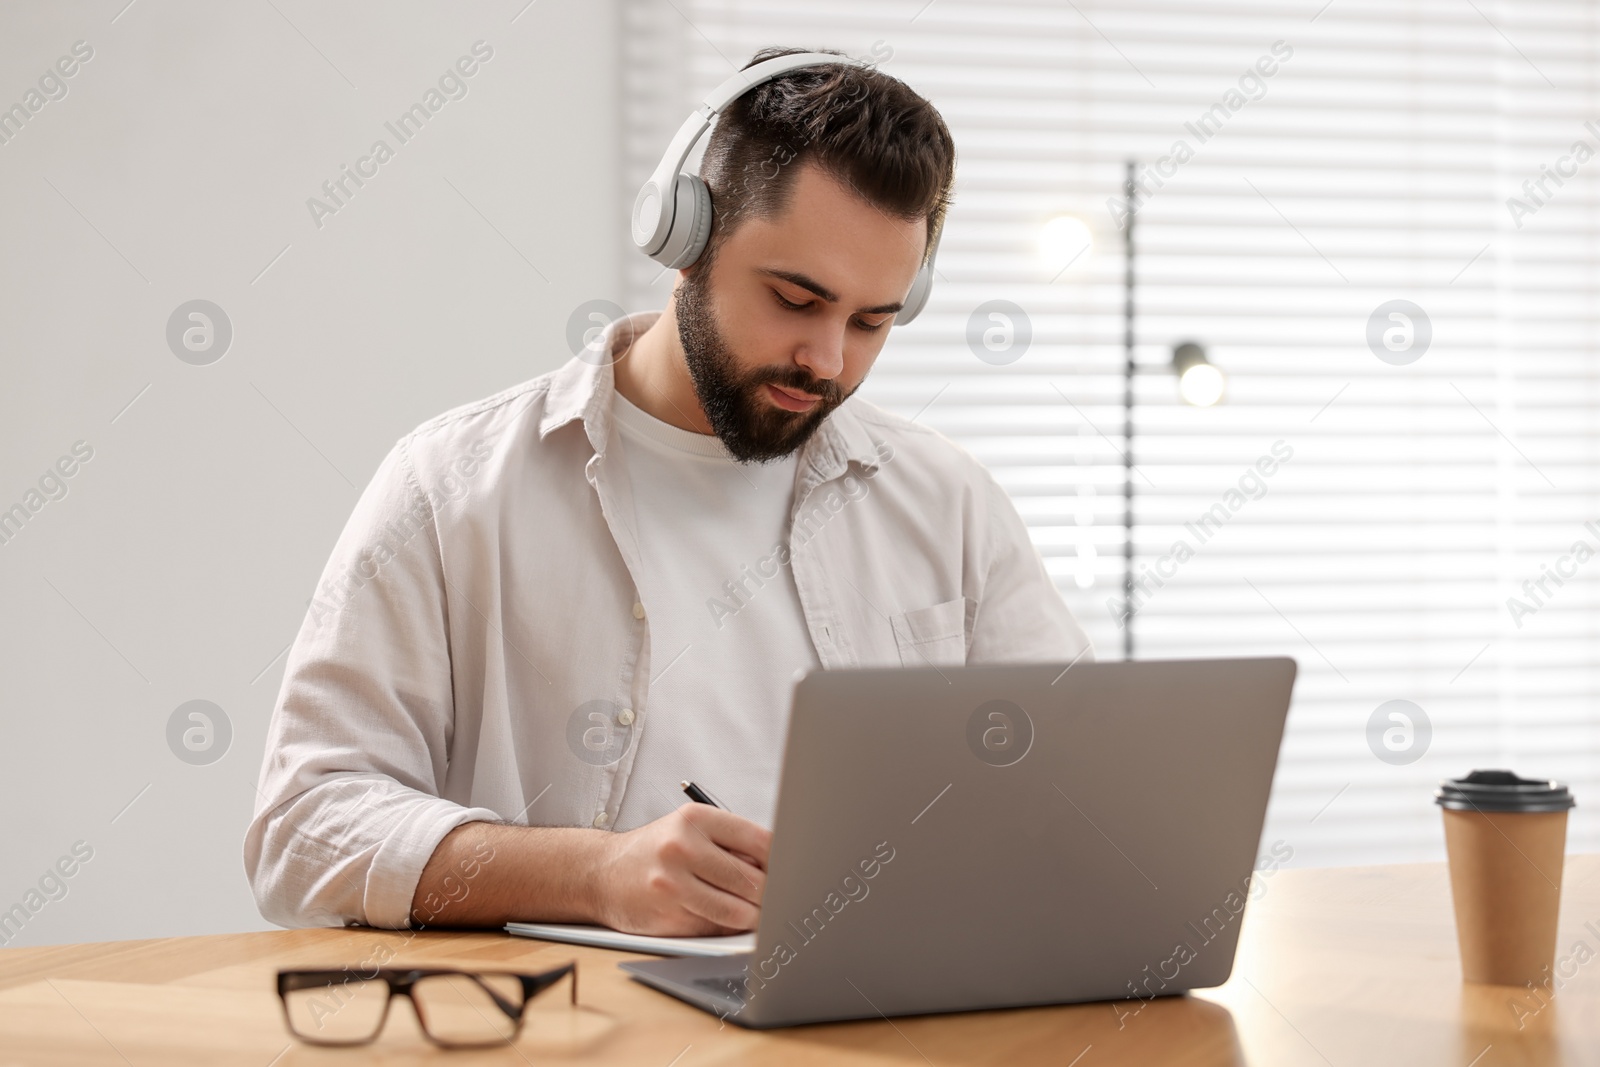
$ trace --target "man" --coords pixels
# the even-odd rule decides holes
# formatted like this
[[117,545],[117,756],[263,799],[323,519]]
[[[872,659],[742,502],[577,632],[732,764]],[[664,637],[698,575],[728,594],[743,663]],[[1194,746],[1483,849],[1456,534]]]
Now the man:
[[[244,843],[245,862],[262,914],[284,925],[577,921],[666,936],[753,930],[758,920],[792,681],[805,668],[1083,659],[1090,651],[1005,493],[973,457],[935,432],[851,397],[868,373],[944,218],[954,176],[954,143],[935,109],[900,82],[870,68],[816,67],[792,71],[740,96],[716,124],[701,167],[716,212],[707,252],[678,275],[668,309],[627,316],[559,370],[430,420],[400,440],[385,458],[342,532],[289,658],[263,761],[258,807]],[[726,807],[687,803],[677,786],[685,778],[704,784]]]

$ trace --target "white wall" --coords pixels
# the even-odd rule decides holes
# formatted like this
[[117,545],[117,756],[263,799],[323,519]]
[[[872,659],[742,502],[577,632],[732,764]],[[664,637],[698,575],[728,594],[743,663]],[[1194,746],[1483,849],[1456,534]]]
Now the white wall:
[[[93,853],[7,944],[20,945],[264,929],[242,872],[241,844],[287,645],[297,630],[321,567],[361,488],[396,437],[432,415],[551,369],[567,358],[566,320],[586,300],[618,300],[626,241],[618,160],[616,10],[611,0],[357,3],[109,1],[0,6],[0,109],[19,102],[79,40],[94,52],[0,148],[0,510],[44,502],[0,549],[0,811],[0,912],[27,902],[47,869],[82,840]],[[193,298],[214,301],[232,322],[232,343],[219,361],[197,366],[177,358],[165,339],[170,315]],[[192,766],[169,748],[168,721],[182,703],[214,701],[233,734],[216,761]],[[480,39],[494,52],[407,144],[384,129]],[[315,223],[306,201],[384,138],[395,154],[333,214]],[[78,441],[93,453],[50,499],[27,494]]]

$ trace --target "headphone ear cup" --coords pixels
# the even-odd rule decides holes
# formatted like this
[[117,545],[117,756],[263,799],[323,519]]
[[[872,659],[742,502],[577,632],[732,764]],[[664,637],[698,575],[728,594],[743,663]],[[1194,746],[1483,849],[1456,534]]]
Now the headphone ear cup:
[[672,222],[663,246],[651,257],[666,267],[674,269],[690,266],[698,259],[708,241],[713,215],[709,189],[697,175],[679,172],[674,183],[674,212]]
[[896,315],[893,322],[897,325],[904,325],[915,319],[925,305],[930,294],[933,277],[933,261],[931,259],[920,268],[907,295],[904,307]]

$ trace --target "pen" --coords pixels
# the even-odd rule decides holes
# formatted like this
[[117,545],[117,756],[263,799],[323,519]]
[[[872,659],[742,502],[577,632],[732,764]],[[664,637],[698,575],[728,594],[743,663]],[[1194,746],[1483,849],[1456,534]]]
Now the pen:
[[691,781],[682,781],[681,788],[693,802],[705,804],[718,808],[724,808],[700,787]]

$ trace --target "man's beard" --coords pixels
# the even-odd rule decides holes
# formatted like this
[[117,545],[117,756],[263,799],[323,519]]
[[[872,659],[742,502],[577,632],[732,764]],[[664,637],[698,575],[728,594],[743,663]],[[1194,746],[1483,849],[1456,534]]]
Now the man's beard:
[[[847,396],[834,380],[820,380],[796,366],[758,368],[741,374],[736,358],[723,339],[710,306],[708,283],[711,263],[704,263],[683,277],[675,293],[675,311],[679,337],[697,396],[713,431],[739,462],[766,462],[788,456],[803,445]],[[810,410],[798,413],[777,407],[766,394],[767,383],[806,393],[819,398]]]

